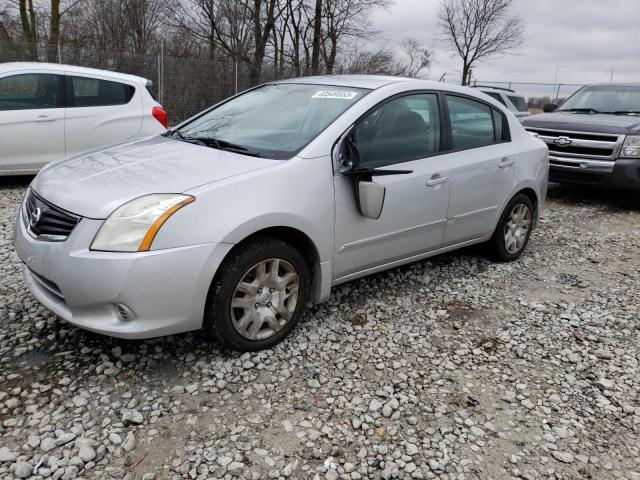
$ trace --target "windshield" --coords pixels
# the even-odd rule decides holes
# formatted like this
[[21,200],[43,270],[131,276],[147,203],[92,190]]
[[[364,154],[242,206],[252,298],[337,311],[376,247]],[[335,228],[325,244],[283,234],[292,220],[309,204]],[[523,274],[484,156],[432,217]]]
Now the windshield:
[[179,129],[179,139],[199,139],[203,145],[232,150],[241,154],[246,153],[265,158],[288,159],[296,154],[351,106],[367,94],[369,90],[357,88],[291,83],[293,84],[271,84],[254,89],[231,100],[208,112]]
[[605,85],[601,86],[596,86],[586,87],[578,91],[563,104],[558,110],[561,111],[583,111],[587,113],[612,113],[621,114],[640,113],[640,86],[626,86]]

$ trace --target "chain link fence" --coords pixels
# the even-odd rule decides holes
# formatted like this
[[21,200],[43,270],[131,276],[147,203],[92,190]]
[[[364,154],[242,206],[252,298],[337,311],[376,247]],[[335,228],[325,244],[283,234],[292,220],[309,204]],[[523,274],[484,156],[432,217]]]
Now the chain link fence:
[[[217,59],[210,59],[204,56],[186,56],[166,55],[161,45],[152,52],[142,54],[93,48],[71,44],[59,47],[57,53],[62,63],[79,66],[113,71],[140,76],[152,82],[151,91],[158,102],[162,104],[168,114],[170,124],[175,125],[218,102],[251,86],[250,77],[251,64],[247,62],[237,62],[230,56]],[[267,58],[262,65],[261,82],[294,76],[294,66],[280,60],[276,65],[273,59]],[[33,55],[26,47],[15,44],[0,43],[0,62],[33,61]],[[38,60],[43,61],[46,56],[44,51],[38,51]]]
[[[139,54],[68,43],[58,47],[57,56],[63,63],[126,73],[144,77],[152,82],[152,93],[167,111],[170,125],[174,125],[228,97],[251,86],[250,77],[251,64],[244,61],[236,61],[230,56],[218,55],[215,60],[205,56],[185,55],[181,56],[166,54],[162,45],[158,45],[146,53]],[[472,84],[512,89],[531,100],[548,98],[551,102],[567,97],[584,85],[578,84],[473,80]],[[261,67],[261,82],[292,77],[301,70],[281,59],[266,58]],[[0,42],[0,62],[19,61],[32,61],[33,55],[25,45]],[[46,51],[41,47],[37,53],[40,61],[46,59]],[[542,105],[533,105],[529,107],[541,107]]]

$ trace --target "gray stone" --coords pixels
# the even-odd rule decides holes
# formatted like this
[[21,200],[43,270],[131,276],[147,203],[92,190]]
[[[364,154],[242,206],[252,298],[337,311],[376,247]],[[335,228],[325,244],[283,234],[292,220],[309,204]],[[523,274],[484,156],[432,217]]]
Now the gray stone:
[[29,463],[22,461],[15,464],[14,472],[17,478],[24,479],[29,478],[32,474],[33,470],[33,466]]

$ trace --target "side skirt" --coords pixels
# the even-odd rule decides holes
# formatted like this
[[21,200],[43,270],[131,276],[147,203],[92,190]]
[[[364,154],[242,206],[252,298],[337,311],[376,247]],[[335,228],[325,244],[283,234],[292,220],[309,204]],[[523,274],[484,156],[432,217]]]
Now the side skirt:
[[480,237],[438,249],[429,251],[421,254],[415,255],[367,269],[356,272],[334,279],[331,286],[334,286],[359,278],[363,277],[382,271],[417,261],[471,245],[481,243],[491,237]]

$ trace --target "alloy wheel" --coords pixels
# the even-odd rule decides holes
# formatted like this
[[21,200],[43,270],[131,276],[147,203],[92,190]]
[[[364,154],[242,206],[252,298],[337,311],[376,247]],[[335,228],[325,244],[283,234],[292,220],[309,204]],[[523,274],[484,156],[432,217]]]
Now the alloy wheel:
[[512,210],[505,225],[504,232],[504,243],[506,251],[512,255],[519,253],[523,249],[531,229],[532,221],[532,217],[531,212],[528,206],[524,204],[516,204]]
[[246,271],[236,286],[231,301],[231,318],[235,329],[242,336],[250,340],[263,340],[276,334],[289,322],[295,311],[298,299],[300,279],[293,265],[283,259],[273,258],[259,262]]

